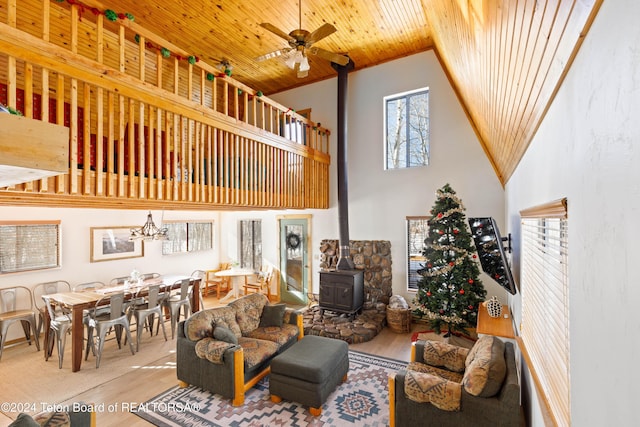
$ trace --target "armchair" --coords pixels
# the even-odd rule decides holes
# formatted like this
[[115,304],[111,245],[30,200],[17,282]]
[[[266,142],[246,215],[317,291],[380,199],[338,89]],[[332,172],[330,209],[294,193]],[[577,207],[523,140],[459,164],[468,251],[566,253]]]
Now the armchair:
[[522,425],[522,415],[520,403],[520,391],[513,344],[509,342],[505,343],[492,336],[482,336],[470,350],[441,342],[421,341],[414,343],[411,355],[411,361],[407,368],[389,376],[390,427],[414,425],[493,427],[498,426],[513,427]]

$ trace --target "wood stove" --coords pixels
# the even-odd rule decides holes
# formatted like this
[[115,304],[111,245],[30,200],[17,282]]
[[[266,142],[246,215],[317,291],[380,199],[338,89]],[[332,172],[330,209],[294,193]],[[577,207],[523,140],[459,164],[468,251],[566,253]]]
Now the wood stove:
[[354,314],[361,310],[364,300],[364,282],[362,270],[337,270],[320,272],[320,282],[319,305],[321,313],[326,310],[349,314],[350,315]]

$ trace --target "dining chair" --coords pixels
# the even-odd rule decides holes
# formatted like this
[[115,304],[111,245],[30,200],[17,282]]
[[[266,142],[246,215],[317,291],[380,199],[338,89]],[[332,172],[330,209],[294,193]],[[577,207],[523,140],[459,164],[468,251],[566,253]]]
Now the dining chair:
[[273,266],[269,265],[263,267],[261,272],[256,275],[256,281],[251,281],[247,280],[244,285],[244,291],[245,295],[249,293],[254,293],[258,292],[266,294],[269,300],[271,299],[271,283],[273,275]]
[[[33,290],[33,296],[34,304],[38,313],[36,332],[37,336],[39,337],[42,331],[42,327],[47,311],[46,305],[42,297],[48,295],[63,292],[68,292],[72,289],[68,281],[61,280],[46,282],[36,284]],[[49,332],[46,330],[45,334]]]
[[129,312],[130,316],[135,318],[136,322],[136,352],[139,351],[140,340],[143,333],[143,329],[148,327],[151,336],[153,336],[153,326],[157,314],[158,322],[156,329],[156,337],[161,326],[164,338],[167,342],[167,337],[164,322],[165,319],[162,310],[162,299],[160,291],[160,284],[151,284],[144,286],[137,291],[134,297],[134,301],[145,301],[142,303],[133,304]]
[[8,328],[17,321],[21,322],[25,336],[31,346],[32,338],[35,339],[37,351],[40,350],[39,340],[36,334],[36,316],[33,305],[32,293],[30,289],[24,286],[14,286],[0,289],[0,359],[1,359],[7,335]]
[[[59,366],[60,370],[62,367],[66,341],[66,337],[72,324],[72,317],[71,312],[63,307],[54,305],[47,294],[41,296],[44,305],[43,307],[48,313],[50,321],[49,322],[49,331],[46,332],[54,336],[57,344]],[[44,350],[45,352],[45,361],[47,361],[52,354],[54,341],[49,338],[48,345]]]
[[[99,299],[93,309],[89,310],[89,315],[85,322],[87,333],[87,344],[85,354],[85,360],[87,360],[90,349],[96,358],[96,368],[99,367],[107,332],[112,328],[115,329],[116,341],[120,350],[122,348],[121,343],[122,332],[124,332],[132,354],[136,355],[131,338],[128,310],[124,303],[126,298],[131,294],[127,292],[121,292],[116,294],[106,295]],[[108,304],[110,308],[108,313],[101,313],[100,306]]]
[[230,277],[220,277],[215,275],[217,272],[229,269],[231,265],[230,263],[221,263],[218,269],[207,270],[205,273],[204,283],[201,282],[204,289],[205,295],[209,295],[212,290],[216,290],[216,297],[220,300],[220,292],[223,291],[229,292],[231,290],[230,281]]
[[[179,320],[181,312],[183,312],[183,316],[185,320],[188,318],[191,307],[190,301],[192,288],[190,278],[186,278],[176,282],[174,285],[180,284],[179,292],[171,295],[163,301],[163,305],[169,310],[172,333],[172,339],[174,339],[176,326]],[[183,307],[185,311],[182,311]]]
[[200,280],[199,293],[198,298],[199,296],[199,303],[200,309],[204,309],[204,301],[203,297],[204,293],[204,283],[206,276],[206,271],[202,270],[194,270],[191,274],[190,278]]

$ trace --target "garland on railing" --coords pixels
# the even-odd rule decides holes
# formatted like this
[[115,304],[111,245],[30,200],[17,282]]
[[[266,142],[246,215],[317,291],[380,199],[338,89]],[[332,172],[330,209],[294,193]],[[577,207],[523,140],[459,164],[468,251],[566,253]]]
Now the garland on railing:
[[[136,20],[132,13],[124,12],[116,12],[110,9],[102,10],[95,7],[91,7],[78,0],[54,0],[55,2],[60,3],[66,2],[70,5],[76,5],[79,9],[79,20],[82,20],[82,15],[87,9],[96,16],[103,15],[108,20],[112,22],[127,19],[133,22]],[[148,49],[155,49],[159,51],[165,59],[173,55],[171,51],[164,47],[158,46],[146,40],[145,45]],[[193,65],[200,61],[200,58],[194,55],[190,55],[185,57],[181,55],[174,55],[179,60],[186,60],[189,64]],[[231,76],[232,73],[230,68],[226,68],[223,74],[219,74],[218,77]],[[215,77],[215,75],[211,73],[207,73],[207,79],[211,82]],[[134,38],[137,44],[140,40],[140,37],[137,33]]]
[[[112,22],[127,19],[133,22],[136,20],[132,13],[124,12],[116,12],[110,9],[102,10],[95,7],[91,7],[78,0],[53,0],[58,3],[66,2],[70,5],[76,5],[79,9],[79,20],[82,20],[82,15],[87,9],[96,16],[100,15],[104,15],[106,19]],[[186,60],[189,64],[193,65],[200,62],[200,58],[194,55],[190,55],[185,57],[181,55],[174,55],[169,49],[157,45],[149,41],[145,41],[145,47],[149,49],[155,49],[159,51],[164,58],[169,58],[173,55],[177,60]],[[217,77],[223,78],[227,76],[231,78],[232,70],[230,67],[225,67],[224,72],[216,75],[208,71],[206,77],[208,81],[212,81]],[[263,96],[263,91],[257,91],[255,95],[249,95],[250,100],[255,96],[259,98]],[[136,43],[140,44],[140,34],[133,36]],[[320,123],[313,127],[314,131],[321,127]],[[239,96],[243,93],[242,89],[238,89]],[[291,111],[296,112],[290,107],[285,114]]]

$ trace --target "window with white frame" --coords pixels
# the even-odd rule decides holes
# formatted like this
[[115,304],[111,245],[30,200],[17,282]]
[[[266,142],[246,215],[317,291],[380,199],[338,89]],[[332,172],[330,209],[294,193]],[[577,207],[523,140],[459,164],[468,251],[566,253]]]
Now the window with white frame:
[[429,88],[424,88],[413,91],[384,97],[385,155],[385,169],[395,169],[429,165],[429,142],[430,132],[429,109]]
[[418,283],[421,278],[417,271],[424,267],[425,259],[422,252],[424,246],[424,242],[428,234],[428,217],[417,216],[419,217],[406,217],[407,237],[407,289],[410,291],[417,291],[418,287]]
[[0,222],[0,274],[43,269],[56,268],[61,266],[60,237],[60,221],[22,221],[8,222]]
[[255,271],[260,271],[262,266],[262,243],[261,220],[240,220],[240,266],[243,268],[253,269]]
[[570,407],[570,351],[569,320],[568,243],[568,224],[566,198],[545,205],[521,211],[522,242],[521,263],[522,319],[520,342],[521,349],[530,368],[539,393],[544,397],[542,401],[546,403],[549,414],[555,421],[555,425],[564,426],[571,426]]

